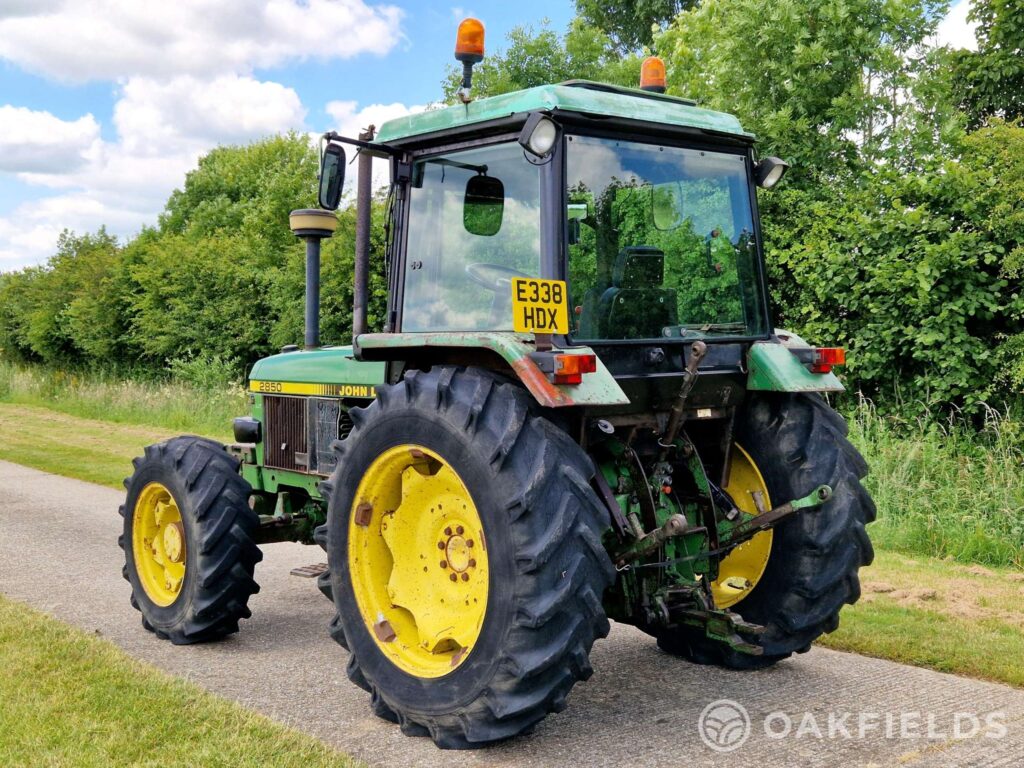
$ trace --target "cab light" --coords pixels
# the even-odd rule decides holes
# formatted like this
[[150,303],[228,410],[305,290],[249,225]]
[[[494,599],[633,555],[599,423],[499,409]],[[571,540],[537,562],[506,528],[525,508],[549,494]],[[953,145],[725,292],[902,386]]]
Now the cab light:
[[845,348],[815,348],[811,365],[811,372],[824,374],[832,371],[833,366],[845,365],[846,359]]
[[596,372],[597,368],[596,354],[559,354],[554,357],[554,384],[577,385],[581,383],[583,375]]
[[643,90],[658,93],[665,93],[666,89],[666,68],[664,62],[659,57],[653,56],[649,56],[643,62],[641,68],[640,88]]

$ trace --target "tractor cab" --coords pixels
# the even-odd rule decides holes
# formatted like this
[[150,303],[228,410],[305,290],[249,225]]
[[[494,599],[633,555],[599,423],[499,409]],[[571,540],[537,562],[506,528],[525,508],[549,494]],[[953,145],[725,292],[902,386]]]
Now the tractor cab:
[[[705,368],[725,375],[698,383],[691,406],[734,406],[745,388],[746,357],[754,343],[770,341],[771,333],[756,191],[779,181],[787,166],[776,158],[756,159],[752,137],[735,118],[656,91],[611,86],[587,81],[571,81],[457,104],[388,121],[361,150],[388,158],[391,165],[388,238],[389,300],[384,333],[359,333],[353,344],[360,360],[388,361],[389,377],[394,381],[430,347],[430,360],[460,360],[508,372],[527,368],[526,385],[543,406],[614,407],[643,403],[639,411],[670,410],[694,341],[711,346]],[[558,381],[559,358],[569,355],[588,356],[593,373]],[[337,188],[342,163],[323,166],[323,189]],[[806,372],[799,361],[783,359],[794,377]],[[816,388],[838,388],[835,380],[818,380]],[[350,140],[328,133],[328,147]]]

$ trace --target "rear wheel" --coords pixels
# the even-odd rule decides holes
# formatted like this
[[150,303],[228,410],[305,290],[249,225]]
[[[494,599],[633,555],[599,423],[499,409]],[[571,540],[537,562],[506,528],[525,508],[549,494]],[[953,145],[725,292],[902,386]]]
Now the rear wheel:
[[118,542],[125,554],[124,577],[132,586],[131,604],[142,613],[143,627],[179,645],[216,639],[237,631],[239,620],[251,616],[246,602],[259,589],[253,578],[255,565],[263,556],[252,539],[259,519],[247,504],[251,488],[238,474],[238,461],[226,453],[222,444],[198,437],[181,437],[146,447],[144,456],[134,460],[135,473],[125,481],[128,496],[119,511],[124,519],[124,530]]
[[[744,511],[755,512],[805,495],[819,485],[830,485],[834,496],[820,508],[802,512],[775,528],[768,540],[761,534],[722,560],[720,577],[712,589],[716,603],[767,629],[758,641],[764,652],[760,657],[741,653],[684,627],[658,634],[660,648],[699,663],[717,664],[738,669],[763,668],[798,652],[806,652],[817,637],[838,627],[841,606],[854,603],[860,596],[858,568],[871,563],[874,554],[864,527],[875,519],[875,506],[860,481],[868,472],[867,464],[847,439],[845,422],[818,394],[753,394],[737,426],[737,442],[743,447],[734,456],[732,471],[728,492]],[[764,500],[755,504],[755,493],[764,493]]]
[[467,748],[513,736],[563,707],[570,688],[592,673],[588,658],[593,641],[609,632],[600,597],[615,573],[599,540],[608,516],[590,486],[593,464],[566,434],[532,411],[529,398],[520,389],[481,372],[444,368],[413,373],[396,385],[380,388],[372,406],[351,412],[355,426],[350,436],[338,445],[340,460],[326,492],[330,500],[326,535],[331,591],[338,613],[331,630],[335,638],[351,651],[347,674],[353,682],[371,692],[375,713],[397,723],[410,735],[430,735],[441,748]]

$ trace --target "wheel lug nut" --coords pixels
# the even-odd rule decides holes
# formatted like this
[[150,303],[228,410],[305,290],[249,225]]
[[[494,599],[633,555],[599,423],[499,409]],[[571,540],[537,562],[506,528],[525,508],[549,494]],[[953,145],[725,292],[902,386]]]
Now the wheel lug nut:
[[460,525],[461,526],[457,526],[456,531],[457,535],[462,535],[464,532],[464,527]]
[[450,576],[450,580],[454,582],[457,581],[458,577],[455,573],[451,573]]
[[464,572],[461,577],[464,582],[469,580],[469,574]]
[[445,528],[444,532],[446,536],[451,536],[453,532],[450,526]]
[[466,541],[467,547],[468,547],[472,548],[474,545],[474,541],[471,539],[470,539]]
[[440,567],[445,570],[448,566],[448,565],[447,561],[443,560],[441,561],[440,562]]
[[442,550],[445,548],[445,544],[443,541],[439,541],[437,547]]
[[470,559],[468,562],[468,566],[471,567],[475,567],[476,563],[475,559]]

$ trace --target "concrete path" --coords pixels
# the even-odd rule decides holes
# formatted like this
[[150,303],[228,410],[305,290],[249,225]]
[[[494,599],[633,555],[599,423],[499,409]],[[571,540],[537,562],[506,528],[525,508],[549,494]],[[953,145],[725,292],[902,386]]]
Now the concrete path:
[[[314,735],[344,751],[379,766],[583,766],[730,766],[960,766],[987,765],[1013,767],[1024,765],[1024,691],[867,658],[819,649],[758,673],[739,673],[692,665],[661,653],[649,638],[630,627],[615,625],[609,638],[596,644],[592,658],[595,674],[589,682],[576,686],[565,712],[548,718],[530,735],[485,750],[442,754],[427,739],[403,737],[397,728],[369,714],[367,696],[344,678],[345,652],[328,637],[325,626],[332,610],[312,581],[289,576],[290,568],[323,560],[321,550],[295,545],[271,545],[255,574],[263,589],[250,603],[254,615],[235,636],[213,645],[175,647],[142,630],[138,613],[128,605],[129,587],[120,574],[123,556],[116,543],[121,521],[116,511],[123,493],[0,461],[0,592],[80,627],[102,634],[132,655]],[[718,752],[705,744],[697,727],[702,712],[718,699],[729,699],[746,709],[751,725],[748,740],[741,742],[743,718],[731,705],[711,710],[705,734],[718,733],[722,743],[740,744],[731,752]],[[963,736],[978,731],[973,738],[954,739],[957,723]]]

